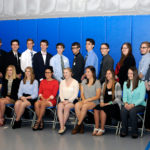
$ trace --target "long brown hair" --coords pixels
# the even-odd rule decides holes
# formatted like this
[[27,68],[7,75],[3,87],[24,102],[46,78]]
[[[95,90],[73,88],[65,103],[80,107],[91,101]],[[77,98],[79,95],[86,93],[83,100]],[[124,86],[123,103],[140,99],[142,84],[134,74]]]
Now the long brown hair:
[[[125,44],[124,42],[121,48],[121,57],[119,62],[120,68],[123,64],[125,59],[130,55],[132,55],[132,47],[130,43],[126,42]],[[129,50],[127,55],[125,56],[122,51],[124,45],[126,45]]]
[[[136,89],[138,86],[138,85],[140,79],[138,73],[138,69],[137,71],[136,67],[131,67],[127,70],[129,71],[130,69],[133,73],[133,79],[132,83],[133,87],[132,90]],[[130,85],[131,83],[129,79],[127,81],[127,88],[130,88]]]
[[[35,79],[35,77],[32,67],[28,67],[30,66],[26,67],[25,72],[26,72],[27,68],[29,71],[30,69],[31,77],[30,84],[34,84],[33,83]],[[27,78],[26,73],[25,74],[25,76],[23,80],[23,83],[26,84]]]
[[[106,71],[106,75],[109,70],[112,74],[112,102],[115,98],[115,86],[116,82],[115,79],[115,75],[114,71],[115,70],[109,69]],[[105,80],[103,91],[103,96],[105,96],[105,93],[107,85],[109,81],[108,81],[106,77]]]

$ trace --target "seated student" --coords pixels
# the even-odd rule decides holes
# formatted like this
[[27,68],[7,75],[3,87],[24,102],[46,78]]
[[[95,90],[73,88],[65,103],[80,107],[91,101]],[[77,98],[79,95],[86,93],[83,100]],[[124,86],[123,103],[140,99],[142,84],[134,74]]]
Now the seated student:
[[128,78],[128,74],[127,76],[128,69],[132,66],[136,66],[136,64],[134,56],[132,54],[132,47],[130,43],[124,43],[121,48],[121,57],[119,62],[117,63],[115,71],[115,77],[116,81],[118,81],[121,85],[122,88],[123,86],[124,80],[125,82]]
[[0,126],[3,126],[4,125],[4,121],[5,105],[8,104],[14,104],[18,97],[17,96],[18,91],[19,87],[20,81],[17,77],[16,79],[16,71],[15,66],[11,65],[9,65],[6,70],[6,73],[5,78],[2,83],[2,97],[4,97],[0,99]]
[[113,69],[114,63],[114,62],[113,58],[109,55],[109,49],[110,51],[109,46],[107,43],[102,43],[100,49],[101,53],[103,57],[100,65],[100,70],[99,79],[101,83],[102,84],[105,80],[106,71],[109,69]]
[[50,60],[50,66],[52,66],[54,71],[54,75],[53,73],[54,78],[60,82],[63,78],[63,72],[64,68],[66,68],[70,66],[69,64],[69,60],[65,55],[64,57],[63,52],[65,48],[65,47],[63,43],[57,43],[56,47],[57,51],[57,54],[53,56]]
[[137,113],[140,112],[144,111],[146,103],[145,100],[145,96],[146,92],[145,83],[139,79],[138,72],[136,68],[134,67],[130,67],[128,71],[128,79],[125,83],[124,81],[123,90],[123,99],[124,105],[121,110],[122,127],[120,136],[123,137],[127,136],[128,132],[128,117],[129,117],[131,121],[132,133],[132,138],[137,138],[138,136],[137,119]]
[[76,80],[72,78],[72,70],[69,68],[65,68],[64,71],[64,77],[65,79],[61,81],[60,86],[60,95],[59,93],[60,99],[60,103],[58,105],[58,110],[57,108],[58,114],[58,116],[60,124],[60,130],[57,132],[60,134],[64,133],[66,129],[65,124],[69,116],[70,110],[72,108],[74,108],[74,104],[79,101],[77,100],[79,89],[79,85],[77,81]]
[[86,73],[86,78],[88,79],[84,79],[81,84],[81,99],[83,100],[75,104],[75,109],[76,115],[78,119],[78,122],[76,126],[72,131],[72,134],[80,133],[84,133],[84,130],[83,121],[86,115],[88,110],[93,109],[98,103],[99,105],[99,101],[100,95],[101,85],[99,81],[99,80],[96,79],[96,72],[94,67],[92,66],[88,66],[85,71]]
[[32,67],[27,67],[25,70],[25,76],[23,80],[21,82],[19,87],[18,96],[19,100],[16,101],[14,108],[15,108],[16,118],[14,124],[12,128],[14,129],[16,128],[20,128],[21,126],[21,117],[23,114],[25,110],[25,108],[29,106],[34,105],[34,103],[37,99],[38,95],[38,81],[36,80],[35,79]]
[[30,66],[31,68],[33,65],[33,57],[35,53],[36,55],[36,53],[33,49],[34,43],[33,39],[27,39],[27,50],[24,51],[21,55],[21,68],[24,73],[26,68],[26,67]]
[[[120,120],[120,116],[121,100],[122,92],[120,84],[117,82],[115,82],[115,75],[113,70],[108,69],[106,73],[106,77],[105,81],[102,86],[101,94],[100,99],[100,104],[97,105],[94,109],[95,127],[92,135],[100,136],[104,134],[105,132],[105,126],[106,120],[108,116],[112,118],[115,118],[116,120]],[[99,130],[99,127],[99,119],[101,122],[101,126]]]
[[58,81],[52,78],[53,74],[53,68],[50,66],[48,66],[45,70],[45,75],[46,79],[43,79],[40,84],[39,91],[39,96],[40,100],[37,101],[34,106],[35,106],[35,110],[37,117],[38,117],[36,122],[33,128],[33,130],[41,130],[45,127],[44,126],[42,118],[44,116],[46,107],[55,106],[56,104],[56,98],[59,86],[59,85]]

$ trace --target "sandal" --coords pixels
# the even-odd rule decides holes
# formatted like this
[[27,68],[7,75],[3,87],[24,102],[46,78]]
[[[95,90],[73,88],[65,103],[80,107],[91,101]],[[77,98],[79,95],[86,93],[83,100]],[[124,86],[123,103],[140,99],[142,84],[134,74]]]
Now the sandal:
[[99,129],[97,133],[96,132],[96,136],[102,136],[105,132],[105,130]]
[[61,129],[57,132],[60,134],[64,134],[66,130],[66,127],[64,125],[64,129]]
[[39,130],[43,130],[44,126],[44,122],[42,120],[39,125]]
[[32,128],[34,132],[35,131],[39,129],[39,126],[40,122],[37,122],[36,120],[36,122]]
[[99,130],[98,128],[94,128],[92,135],[93,136],[95,136]]

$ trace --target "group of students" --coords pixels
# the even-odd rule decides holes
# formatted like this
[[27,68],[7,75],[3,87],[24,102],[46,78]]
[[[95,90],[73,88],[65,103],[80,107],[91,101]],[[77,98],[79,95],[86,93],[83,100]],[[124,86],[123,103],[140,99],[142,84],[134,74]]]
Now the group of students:
[[[86,39],[86,46],[87,54],[84,59],[80,52],[80,44],[76,42],[72,44],[72,51],[75,56],[73,61],[72,70],[69,65],[69,59],[65,56],[63,54],[65,47],[63,43],[56,44],[57,54],[52,56],[47,52],[48,44],[47,40],[40,41],[41,51],[36,53],[33,49],[34,43],[33,39],[27,39],[27,50],[20,55],[18,52],[19,46],[19,40],[12,40],[11,43],[12,50],[6,54],[7,53],[0,49],[0,74],[2,90],[2,97],[0,100],[0,126],[4,125],[5,104],[14,104],[16,116],[15,122],[13,128],[21,127],[21,117],[26,107],[33,105],[37,116],[37,120],[32,130],[40,130],[44,128],[44,124],[42,119],[44,115],[46,107],[55,106],[57,102],[56,97],[59,88],[59,101],[57,105],[57,112],[60,124],[60,128],[58,132],[60,134],[64,133],[67,130],[65,124],[68,119],[71,108],[75,108],[75,112],[78,119],[76,127],[72,130],[72,134],[80,133],[84,133],[84,126],[83,121],[89,109],[94,109],[95,128],[92,134],[98,136],[105,134],[105,124],[108,116],[122,121],[121,137],[125,137],[128,133],[128,116],[130,116],[132,129],[132,138],[138,138],[137,121],[136,113],[144,111],[146,104],[145,99],[146,87],[149,91],[150,84],[148,75],[150,62],[150,44],[147,42],[143,42],[140,47],[142,58],[139,64],[139,70],[135,68],[136,63],[133,55],[132,54],[132,48],[130,43],[124,43],[121,48],[121,56],[120,60],[117,64],[115,71],[113,71],[114,62],[113,58],[109,55],[109,46],[106,42],[101,44],[100,50],[103,57],[101,63],[99,77],[98,76],[98,58],[94,50],[95,41],[92,39]],[[147,119],[147,128],[150,128],[150,120]],[[149,113],[150,107],[147,108],[147,118],[150,116]],[[81,101],[78,100],[78,95],[80,89]],[[148,106],[150,105],[150,100],[148,100]],[[99,128],[99,121],[101,121],[101,125]],[[22,74],[24,76],[22,80],[21,79]],[[122,94],[122,88],[123,90],[123,97]]]

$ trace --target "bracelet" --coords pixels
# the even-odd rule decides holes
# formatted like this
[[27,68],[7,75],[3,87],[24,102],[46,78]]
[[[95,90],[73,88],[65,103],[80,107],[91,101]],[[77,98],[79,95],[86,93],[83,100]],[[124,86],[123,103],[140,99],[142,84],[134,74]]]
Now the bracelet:
[[111,100],[109,103],[109,104],[113,104]]

